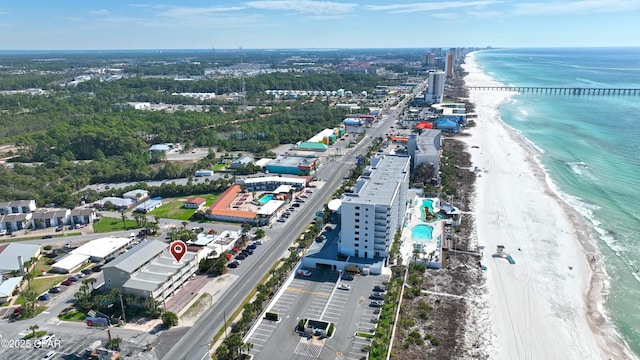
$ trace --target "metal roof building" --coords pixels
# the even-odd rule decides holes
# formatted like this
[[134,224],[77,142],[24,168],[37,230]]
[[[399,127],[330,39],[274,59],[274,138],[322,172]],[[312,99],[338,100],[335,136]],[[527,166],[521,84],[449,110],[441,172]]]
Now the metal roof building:
[[142,242],[128,252],[103,267],[106,289],[121,288],[124,293],[146,298],[151,297],[157,300],[163,300],[174,293],[176,289],[196,273],[198,266],[198,260],[197,253],[186,252],[180,262],[176,262],[172,255],[168,251],[168,244],[155,240]]
[[18,259],[18,257],[21,257],[23,262],[30,260],[33,257],[37,257],[40,253],[40,246],[36,245],[20,243],[10,243],[5,245],[0,246],[0,274],[8,273],[8,272],[20,270]]

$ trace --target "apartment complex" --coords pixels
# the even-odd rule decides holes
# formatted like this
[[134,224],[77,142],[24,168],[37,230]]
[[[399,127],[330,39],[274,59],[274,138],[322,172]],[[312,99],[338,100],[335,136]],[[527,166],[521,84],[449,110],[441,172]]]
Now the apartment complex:
[[103,267],[105,285],[106,289],[120,288],[124,293],[144,298],[151,297],[158,301],[162,301],[174,293],[176,289],[196,273],[198,266],[197,254],[193,252],[186,252],[180,262],[176,262],[168,250],[169,245],[160,241],[152,240],[141,243]]
[[444,93],[444,89],[446,77],[445,72],[441,71],[429,71],[428,76],[428,85],[424,100],[427,104],[440,103],[443,101]]
[[410,171],[410,157],[397,155],[378,155],[371,158],[370,164],[358,179],[352,193],[345,193],[342,198],[341,220],[342,226],[341,238],[337,250],[343,255],[370,259],[375,258],[386,258],[393,242],[396,231],[401,227],[407,204],[407,193],[409,185]]

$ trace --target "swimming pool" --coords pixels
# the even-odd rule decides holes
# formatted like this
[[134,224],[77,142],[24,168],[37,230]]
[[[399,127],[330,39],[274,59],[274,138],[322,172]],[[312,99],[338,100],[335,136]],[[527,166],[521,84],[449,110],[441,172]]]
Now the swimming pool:
[[421,224],[414,226],[411,231],[411,234],[412,240],[417,241],[431,241],[432,237],[433,227],[425,224]]
[[275,197],[275,195],[271,194],[265,194],[257,200],[260,204],[264,204],[271,200],[273,200]]
[[423,222],[426,221],[426,208],[432,214],[434,214],[433,204],[433,200],[431,199],[424,199],[421,206],[421,219]]

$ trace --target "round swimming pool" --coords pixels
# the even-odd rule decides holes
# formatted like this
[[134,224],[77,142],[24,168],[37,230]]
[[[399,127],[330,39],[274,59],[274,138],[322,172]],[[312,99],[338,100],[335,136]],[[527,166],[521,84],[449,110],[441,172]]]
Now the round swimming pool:
[[431,241],[432,237],[433,227],[425,224],[421,224],[414,226],[411,231],[411,235],[413,240],[416,241]]

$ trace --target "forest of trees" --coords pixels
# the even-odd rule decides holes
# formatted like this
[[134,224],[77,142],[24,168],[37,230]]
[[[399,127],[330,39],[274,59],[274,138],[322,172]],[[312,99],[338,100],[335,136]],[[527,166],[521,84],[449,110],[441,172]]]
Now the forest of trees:
[[[201,75],[204,69],[213,65],[207,54],[201,53],[202,62],[183,60],[164,62],[160,54],[146,53],[131,61],[133,55],[112,53],[100,58],[79,54],[71,54],[34,61],[27,55],[3,56],[0,60],[0,90],[11,90],[37,87],[52,90],[48,96],[33,96],[24,94],[0,95],[0,143],[15,146],[12,150],[1,155],[10,157],[11,167],[0,166],[0,200],[36,199],[39,204],[54,203],[70,207],[83,200],[92,201],[101,194],[80,190],[91,184],[170,179],[191,176],[195,170],[214,166],[218,160],[213,153],[198,163],[186,165],[164,161],[162,157],[154,158],[147,152],[150,145],[158,143],[182,143],[186,149],[194,146],[214,149],[218,152],[242,152],[259,156],[269,155],[271,149],[281,144],[290,144],[307,139],[324,129],[338,126],[347,112],[330,106],[328,99],[321,97],[281,101],[273,99],[264,92],[269,89],[314,90],[334,90],[341,89],[372,92],[376,85],[386,85],[390,80],[373,75],[351,74],[308,74],[297,72],[272,73],[244,78],[221,78],[196,81],[178,81],[163,77],[150,78],[139,75]],[[120,62],[129,62],[124,78],[114,81],[89,80],[71,88],[58,86],[91,67],[107,66]],[[184,104],[204,104],[208,111],[140,111],[121,105],[133,101]],[[221,93],[240,92],[244,81],[247,97],[242,103],[216,99],[205,102],[171,94],[175,92],[210,92]],[[287,63],[288,54],[266,55],[248,51],[244,60],[258,60]],[[238,54],[228,53],[216,56],[215,67],[239,63]],[[329,64],[329,60],[315,59],[321,63]],[[213,184],[214,189],[224,184]]]

